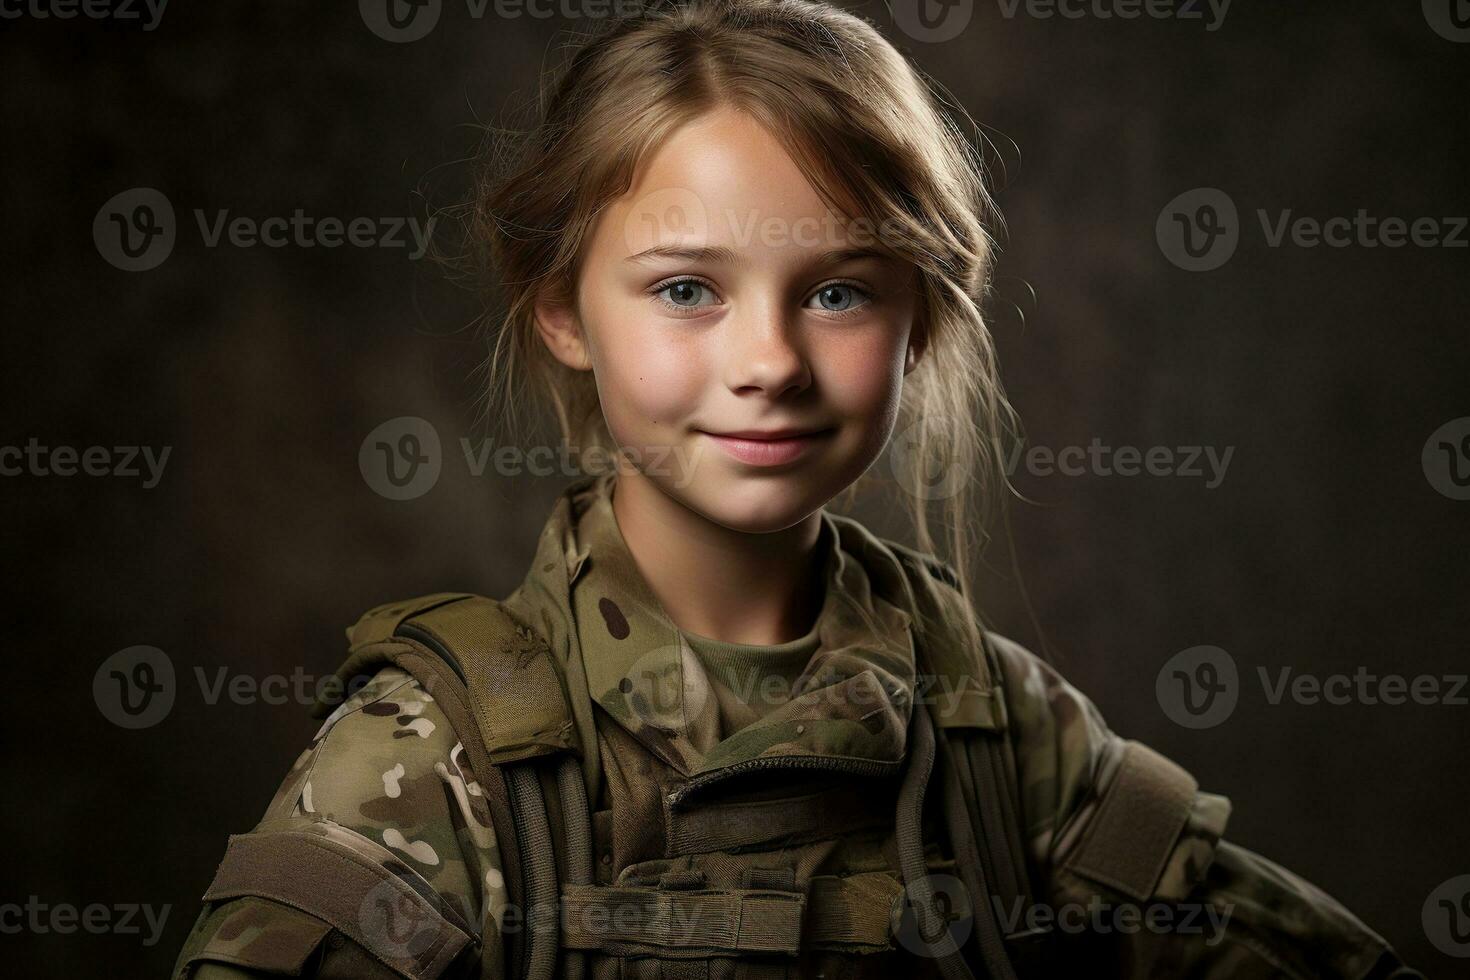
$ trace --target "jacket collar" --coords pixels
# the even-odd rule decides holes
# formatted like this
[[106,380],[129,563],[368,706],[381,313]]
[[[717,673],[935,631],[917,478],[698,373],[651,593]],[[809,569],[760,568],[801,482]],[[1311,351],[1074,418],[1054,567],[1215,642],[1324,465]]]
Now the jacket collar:
[[819,646],[793,690],[793,697],[747,728],[718,740],[718,709],[703,668],[642,577],[622,537],[611,506],[612,477],[608,475],[576,483],[554,510],[527,584],[555,597],[572,619],[568,627],[591,698],[618,724],[680,773],[691,776],[757,758],[832,755],[894,767],[903,760],[916,673],[910,614],[875,594],[861,562],[844,550],[833,518],[824,512],[819,548],[826,550],[826,593],[817,620]]

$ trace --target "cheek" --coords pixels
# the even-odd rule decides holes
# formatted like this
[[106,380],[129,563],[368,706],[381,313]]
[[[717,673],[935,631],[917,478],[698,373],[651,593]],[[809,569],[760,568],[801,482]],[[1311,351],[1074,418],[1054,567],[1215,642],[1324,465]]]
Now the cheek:
[[660,430],[680,423],[697,409],[707,380],[701,352],[662,325],[651,324],[628,309],[614,319],[606,318],[588,327],[593,339],[594,372],[604,414],[615,440],[622,444],[636,444],[655,435]]
[[836,412],[852,420],[868,420],[875,424],[885,424],[895,416],[902,388],[904,343],[891,331],[884,330],[844,337],[834,337],[834,342],[827,344],[820,362],[821,384],[825,399]]

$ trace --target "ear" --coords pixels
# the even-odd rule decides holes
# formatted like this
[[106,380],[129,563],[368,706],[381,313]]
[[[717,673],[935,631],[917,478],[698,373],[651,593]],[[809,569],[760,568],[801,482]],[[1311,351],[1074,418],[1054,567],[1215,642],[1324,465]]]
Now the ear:
[[906,352],[904,371],[905,376],[912,372],[922,359],[927,349],[928,334],[927,329],[920,327],[911,332]]
[[575,304],[570,300],[544,295],[534,303],[534,315],[537,332],[555,359],[573,370],[586,371],[593,367]]
[[[909,334],[907,348],[905,353],[904,376],[908,375],[918,366],[927,350],[930,334],[929,304],[925,290],[915,285],[914,290],[914,312]],[[911,270],[911,276],[917,276],[917,270]]]

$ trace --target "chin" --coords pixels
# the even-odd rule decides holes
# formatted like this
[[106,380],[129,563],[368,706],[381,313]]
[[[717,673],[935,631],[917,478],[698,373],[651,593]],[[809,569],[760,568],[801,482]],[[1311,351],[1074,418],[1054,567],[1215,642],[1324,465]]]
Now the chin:
[[824,487],[816,487],[796,473],[782,477],[721,479],[703,487],[696,485],[667,492],[686,507],[714,523],[741,533],[764,534],[785,530],[801,522],[820,509],[831,498]]

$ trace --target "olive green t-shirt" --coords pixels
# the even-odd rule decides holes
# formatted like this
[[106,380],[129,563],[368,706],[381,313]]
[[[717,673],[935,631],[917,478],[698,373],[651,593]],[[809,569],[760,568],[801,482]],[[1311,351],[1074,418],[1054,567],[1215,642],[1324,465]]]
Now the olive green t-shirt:
[[683,634],[706,673],[718,704],[720,721],[720,737],[725,738],[756,721],[791,697],[795,682],[820,646],[816,624],[804,637],[774,645],[760,645],[729,643],[687,633]]

